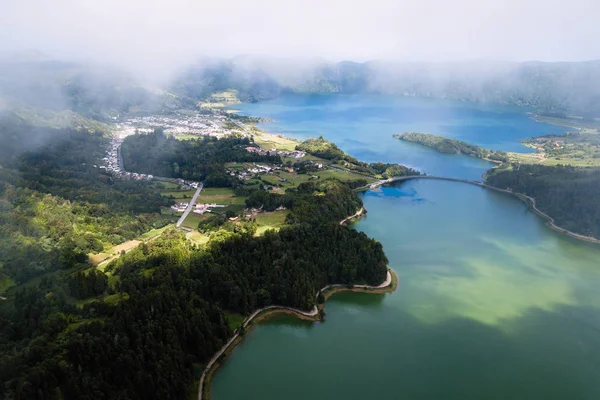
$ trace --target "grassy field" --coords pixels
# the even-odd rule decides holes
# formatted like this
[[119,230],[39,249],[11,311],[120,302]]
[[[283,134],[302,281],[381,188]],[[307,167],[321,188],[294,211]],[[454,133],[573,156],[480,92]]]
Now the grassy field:
[[[277,171],[271,174],[261,174],[261,180],[274,186],[278,186],[284,189],[297,187],[301,183],[309,181],[313,179],[312,176],[317,176],[319,180],[334,178],[343,182],[361,179],[366,179],[369,184],[377,180],[349,172],[324,168],[324,169],[314,172],[306,174],[296,174],[285,171]],[[286,179],[286,182],[281,182],[281,179]]]
[[126,252],[138,246],[143,241],[139,240],[131,240],[120,244],[108,249],[102,253],[89,255],[90,262],[94,265],[98,265],[102,262],[105,261],[114,256],[118,256],[122,250]]
[[160,235],[166,230],[175,226],[172,223],[161,228],[155,229],[153,229],[137,237],[136,239],[142,241],[147,241],[156,237]]
[[[245,205],[245,197],[240,196],[236,196],[233,190],[229,188],[207,188],[201,192],[198,198],[197,202],[202,203],[212,203],[226,205]],[[219,212],[223,211],[223,208],[218,208],[214,211]]]
[[229,326],[232,330],[236,329],[241,325],[245,318],[243,315],[237,313],[231,312],[225,312],[225,314],[228,320]]
[[275,148],[279,150],[293,151],[300,142],[281,136],[262,132],[254,136],[254,141],[262,147],[268,150],[274,149]]
[[360,179],[366,179],[368,183],[376,182],[376,179],[374,179],[357,174],[349,172],[331,169],[326,169],[318,172],[314,174],[318,176],[322,179],[335,178],[341,181],[350,181]]
[[167,182],[163,181],[159,183],[164,186],[164,191],[174,190],[178,190],[180,186],[176,183],[172,182]]
[[[111,260],[119,255],[123,251],[127,252],[136,247],[142,242],[146,242],[155,238],[162,234],[166,230],[174,226],[170,224],[160,228],[151,230],[139,236],[135,240],[130,240],[108,249],[101,253],[88,255],[90,262],[94,265],[98,266],[102,270],[105,265]],[[102,262],[103,266],[99,266]]]
[[76,300],[72,303],[81,308],[86,304],[91,303],[95,301],[104,301],[105,303],[114,305],[123,300],[127,300],[129,297],[128,293],[125,292],[121,293],[115,293],[115,294],[96,297],[91,297],[86,299]]
[[189,201],[193,196],[195,192],[195,190],[187,190],[183,191],[179,190],[181,191],[167,191],[161,192],[161,195],[169,198],[172,196],[176,201],[180,202]]
[[11,287],[15,285],[14,281],[8,276],[4,275],[5,274],[0,273],[0,294],[1,294]]
[[193,243],[201,245],[206,243],[209,241],[209,237],[201,233],[196,230],[189,232],[186,235],[187,239],[193,242]]
[[182,226],[188,228],[195,230],[198,228],[198,223],[203,219],[207,218],[207,214],[200,215],[190,212],[184,221],[183,220]]
[[270,229],[278,230],[285,224],[285,220],[288,213],[285,209],[284,211],[280,211],[261,213],[256,216],[256,222],[258,226],[256,234],[258,236],[262,235],[266,231]]
[[[305,174],[296,174],[290,173],[286,171],[277,171],[272,174],[262,174],[261,179],[265,182],[270,184],[274,186],[278,186],[283,188],[294,187],[298,186],[299,184],[307,181],[311,179],[311,175]],[[288,182],[281,182],[281,179],[286,179]]]
[[235,196],[233,189],[229,188],[204,188],[201,192],[200,197],[205,197],[224,196]]

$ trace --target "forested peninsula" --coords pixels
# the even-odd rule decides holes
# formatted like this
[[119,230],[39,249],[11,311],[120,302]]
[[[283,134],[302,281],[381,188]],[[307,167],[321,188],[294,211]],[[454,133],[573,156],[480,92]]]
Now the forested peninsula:
[[400,140],[418,144],[431,148],[441,153],[450,154],[465,155],[495,162],[504,162],[508,161],[507,153],[503,151],[495,151],[487,149],[458,140],[430,134],[414,132],[407,132],[400,134],[394,134],[393,137]]
[[537,208],[554,219],[555,224],[561,228],[586,236],[600,238],[600,169],[582,168],[561,165],[555,166],[529,165],[524,164],[512,166],[508,169],[489,174],[486,179],[486,184],[502,189],[510,190],[515,193],[522,193],[535,199]]

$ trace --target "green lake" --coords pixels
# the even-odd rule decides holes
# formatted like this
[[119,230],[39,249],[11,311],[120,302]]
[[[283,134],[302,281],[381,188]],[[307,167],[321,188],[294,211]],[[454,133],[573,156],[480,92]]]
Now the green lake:
[[468,184],[429,180],[414,180],[364,193],[363,200],[369,214],[353,226],[381,242],[393,268],[399,277],[399,288],[393,293],[384,295],[344,293],[333,296],[326,304],[327,318],[324,323],[306,323],[291,317],[276,317],[256,327],[215,375],[211,387],[212,400],[254,399],[600,399],[600,247],[577,241],[552,231],[517,198]]

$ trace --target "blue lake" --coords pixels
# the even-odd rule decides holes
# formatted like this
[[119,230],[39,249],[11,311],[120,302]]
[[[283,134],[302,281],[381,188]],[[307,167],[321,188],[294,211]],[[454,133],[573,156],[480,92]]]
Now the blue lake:
[[348,153],[363,161],[372,162],[396,162],[418,169],[427,174],[469,179],[479,179],[484,171],[491,167],[490,163],[472,158],[440,154],[416,144],[402,142],[392,137],[393,133],[412,132],[429,133],[453,138],[496,150],[527,152],[533,151],[522,145],[520,141],[530,137],[564,132],[564,128],[532,121],[522,108],[480,105],[394,96],[325,94],[289,94],[267,102],[236,105],[230,108],[240,110],[242,114],[272,118],[275,122],[258,125],[268,132],[280,133],[300,139],[321,135],[335,143]]
[[[256,326],[215,375],[211,387],[211,399],[224,400],[245,398],[252,399],[466,399],[599,399],[600,391],[600,247],[580,242],[552,231],[517,198],[469,184],[429,180],[415,180],[363,193],[363,201],[369,214],[353,225],[381,243],[400,281],[396,292],[384,295],[344,293],[333,296],[326,304],[327,318],[324,323],[307,323],[283,315]],[[413,130],[444,134],[493,148],[519,150],[519,139],[561,130],[532,122],[519,109],[489,109],[420,100],[327,95],[319,96],[301,95],[240,107],[245,113],[278,119],[275,124],[265,124],[263,128],[303,138],[320,132],[359,159],[407,162],[428,172],[472,178],[481,174],[488,165],[462,157],[446,157],[419,147],[406,146],[390,137],[392,133]]]

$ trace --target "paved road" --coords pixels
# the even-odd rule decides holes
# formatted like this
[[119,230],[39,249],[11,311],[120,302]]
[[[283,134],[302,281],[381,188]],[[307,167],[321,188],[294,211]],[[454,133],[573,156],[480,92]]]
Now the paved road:
[[[213,367],[213,366],[231,345],[239,336],[239,332],[236,332],[232,338],[216,353],[206,366],[201,376],[199,384],[198,395],[198,400],[203,400],[205,379],[208,373]],[[314,317],[319,313],[316,304],[310,312],[308,312],[289,307],[272,305],[254,311],[243,323],[243,327],[247,327],[250,322],[263,311],[271,309],[282,309],[291,311],[304,316]],[[385,281],[381,284],[376,286],[362,285],[354,285],[353,288],[364,288],[377,289],[384,288],[390,285],[392,281],[392,276],[390,270],[388,269]],[[319,291],[316,296],[323,291],[335,287],[348,287],[344,284],[333,284],[326,286]]]
[[505,189],[503,189],[488,185],[480,181],[452,178],[432,176],[422,175],[415,175],[413,176],[408,176],[398,177],[380,181],[376,183],[355,189],[356,190],[362,190],[388,183],[396,182],[414,179],[429,179],[461,182],[474,185],[492,190],[506,193],[517,197],[526,202],[526,204],[530,205],[533,211],[547,221],[547,226],[556,231],[581,240],[593,243],[600,243],[600,239],[576,233],[556,225],[554,219],[550,216],[537,208],[535,199],[533,197],[520,193]]
[[183,214],[177,222],[175,227],[180,227],[180,226],[184,221],[194,206],[198,197],[200,193],[203,188],[203,183],[200,183],[193,197],[189,203],[187,208],[186,209]]

